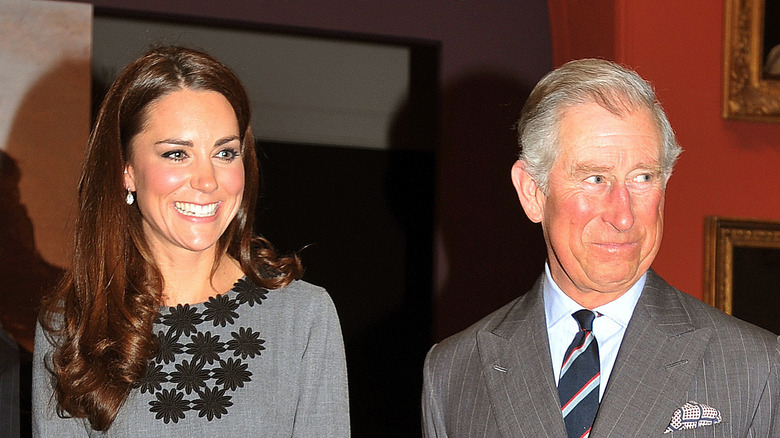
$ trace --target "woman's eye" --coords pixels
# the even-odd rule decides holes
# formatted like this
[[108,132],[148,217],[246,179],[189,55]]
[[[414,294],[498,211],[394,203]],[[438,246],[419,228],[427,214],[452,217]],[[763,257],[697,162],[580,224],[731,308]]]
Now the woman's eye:
[[236,150],[231,148],[229,149],[225,149],[221,150],[217,153],[217,157],[223,160],[228,161],[233,161],[237,156],[238,158],[239,152]]
[[182,150],[171,150],[173,151],[168,151],[162,154],[162,157],[170,159],[174,161],[180,161],[184,160],[187,156],[187,154]]
[[587,182],[593,184],[600,184],[604,182],[604,177],[599,175],[595,175],[589,177],[584,180]]

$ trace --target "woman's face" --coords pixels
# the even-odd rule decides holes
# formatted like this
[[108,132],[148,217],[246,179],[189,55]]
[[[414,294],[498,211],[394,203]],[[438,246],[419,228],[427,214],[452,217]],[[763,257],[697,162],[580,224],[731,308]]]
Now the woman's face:
[[131,157],[126,168],[125,186],[136,193],[136,200],[143,219],[143,230],[152,250],[156,256],[175,257],[183,252],[201,252],[212,249],[237,213],[241,203],[244,186],[244,167],[240,152],[239,128],[235,112],[225,97],[217,92],[182,89],[163,96],[147,108],[142,131],[132,138],[130,144]]

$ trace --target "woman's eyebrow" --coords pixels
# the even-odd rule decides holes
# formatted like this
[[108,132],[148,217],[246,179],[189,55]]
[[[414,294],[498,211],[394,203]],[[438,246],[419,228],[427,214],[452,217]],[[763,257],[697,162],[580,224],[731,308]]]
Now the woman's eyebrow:
[[193,143],[190,141],[181,139],[173,138],[169,138],[167,139],[160,140],[156,142],[155,141],[155,145],[162,144],[167,144],[183,146],[193,147]]
[[233,135],[218,140],[215,142],[215,146],[221,146],[230,142],[240,140],[240,137],[237,135]]

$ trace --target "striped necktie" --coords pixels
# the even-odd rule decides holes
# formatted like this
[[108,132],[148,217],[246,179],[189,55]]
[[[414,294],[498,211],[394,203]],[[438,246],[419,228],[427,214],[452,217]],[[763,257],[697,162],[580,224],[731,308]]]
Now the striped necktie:
[[599,406],[600,367],[598,346],[592,331],[592,324],[596,315],[591,311],[583,309],[572,314],[580,327],[580,331],[576,334],[565,355],[561,370],[558,387],[559,397],[562,407],[562,413],[567,430],[568,438],[583,438],[588,437]]

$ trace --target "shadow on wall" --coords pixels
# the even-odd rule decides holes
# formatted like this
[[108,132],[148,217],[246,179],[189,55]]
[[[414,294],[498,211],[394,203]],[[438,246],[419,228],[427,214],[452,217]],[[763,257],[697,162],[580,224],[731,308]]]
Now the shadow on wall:
[[29,210],[30,194],[25,201],[22,197],[22,184],[34,188],[35,202],[42,203],[48,208],[46,222],[56,224],[63,246],[52,250],[66,252],[71,240],[69,225],[75,203],[75,196],[61,196],[61,193],[75,193],[76,180],[70,178],[81,165],[81,158],[84,144],[72,133],[88,125],[86,120],[76,120],[82,115],[73,109],[81,97],[79,91],[72,88],[63,90],[63,84],[77,82],[85,69],[83,59],[60,62],[44,75],[26,92],[17,110],[5,144],[0,150],[0,224],[0,294],[0,320],[3,328],[19,346],[19,379],[20,437],[30,436],[31,376],[31,363],[35,325],[42,295],[54,287],[64,272],[63,268],[46,261],[36,243],[36,228],[38,224]]
[[32,353],[32,348],[35,325],[40,298],[44,292],[52,288],[63,273],[62,269],[47,262],[43,259],[35,246],[33,225],[25,207],[20,201],[18,185],[21,173],[15,159],[0,150],[0,220],[4,225],[0,230],[0,278],[4,279],[0,289],[0,302],[2,302],[2,325],[9,333],[28,353]]
[[[3,415],[11,415],[9,427],[15,427],[21,437],[31,436],[31,399],[32,343],[39,302],[42,293],[55,285],[63,271],[43,260],[34,245],[33,227],[25,208],[19,201],[18,183],[20,178],[20,172],[15,160],[0,149],[0,221],[3,225],[0,229],[0,276],[3,280],[0,286],[0,302],[2,306],[0,325],[9,336],[5,339],[9,348],[3,349],[2,382],[2,397]],[[12,353],[15,357],[6,356]]]
[[4,281],[0,288],[0,295],[3,305],[1,318],[5,328],[25,350],[32,351],[35,320],[41,295],[55,286],[63,271],[62,266],[55,266],[55,259],[67,264],[72,238],[72,225],[75,215],[77,186],[88,129],[88,108],[87,104],[89,59],[64,59],[40,76],[21,99],[3,149],[5,154],[0,172],[2,196],[0,212],[4,226],[0,232],[0,268]]
[[532,87],[519,82],[510,75],[487,71],[473,73],[445,85],[442,100],[442,136],[439,149],[439,226],[437,271],[439,275],[434,300],[434,322],[433,339],[437,341],[465,328],[528,290],[543,270],[546,253],[541,227],[527,219],[518,200],[511,181],[510,172],[519,152],[514,128],[522,107]]

